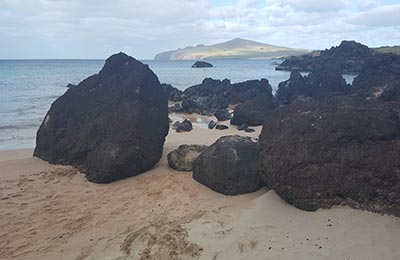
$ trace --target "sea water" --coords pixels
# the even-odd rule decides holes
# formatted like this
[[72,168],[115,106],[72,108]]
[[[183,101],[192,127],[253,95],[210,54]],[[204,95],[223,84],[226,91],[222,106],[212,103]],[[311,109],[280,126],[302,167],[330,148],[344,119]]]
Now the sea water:
[[[67,84],[77,84],[89,76],[98,72],[104,64],[104,60],[0,60],[0,150],[23,148],[31,148],[35,146],[36,133],[46,113],[55,99],[65,93]],[[158,77],[161,83],[168,83],[179,89],[183,90],[193,85],[201,83],[204,78],[224,79],[228,78],[233,83],[254,79],[267,78],[275,92],[279,83],[289,78],[290,73],[285,71],[276,71],[275,66],[281,60],[216,60],[212,61],[214,68],[190,68],[194,61],[162,61],[144,60],[143,63],[148,64]],[[351,81],[352,77],[346,76],[346,80]]]

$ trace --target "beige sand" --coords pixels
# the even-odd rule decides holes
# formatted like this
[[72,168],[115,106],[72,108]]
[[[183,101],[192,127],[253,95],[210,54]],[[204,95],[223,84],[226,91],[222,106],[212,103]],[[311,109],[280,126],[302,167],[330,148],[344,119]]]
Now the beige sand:
[[178,134],[171,131],[166,141],[164,155],[158,166],[142,175],[106,185],[100,185],[87,182],[83,175],[69,167],[50,165],[36,158],[30,157],[32,150],[21,150],[0,152],[0,259],[70,259],[74,260],[95,259],[288,259],[400,259],[400,221],[396,218],[344,208],[338,208],[311,213],[298,210],[284,203],[273,192],[266,189],[250,194],[232,197],[218,194],[192,180],[190,173],[176,172],[169,168],[166,161],[166,154],[181,144],[212,144],[220,135],[241,134],[257,137],[261,129],[250,135],[233,129],[220,131],[206,129],[205,124],[209,119],[202,117],[191,132]]

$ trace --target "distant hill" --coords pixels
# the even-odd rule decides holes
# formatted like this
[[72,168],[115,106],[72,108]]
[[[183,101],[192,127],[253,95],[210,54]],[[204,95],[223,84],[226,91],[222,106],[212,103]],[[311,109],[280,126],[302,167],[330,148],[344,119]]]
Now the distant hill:
[[383,53],[393,53],[399,55],[400,55],[400,46],[394,46],[388,47],[390,46],[386,46],[382,47],[374,48],[375,51]]
[[301,55],[309,52],[308,50],[300,49],[296,49],[266,44],[244,39],[237,38],[226,42],[213,45],[198,45],[194,47],[188,47],[181,49],[159,53],[155,56],[154,60],[191,60],[214,59],[262,59],[277,58],[295,55]]

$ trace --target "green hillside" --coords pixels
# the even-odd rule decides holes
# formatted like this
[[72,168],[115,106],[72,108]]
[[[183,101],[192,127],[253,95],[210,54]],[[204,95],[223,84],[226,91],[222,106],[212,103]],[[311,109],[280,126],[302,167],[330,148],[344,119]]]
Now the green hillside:
[[309,50],[287,48],[287,47],[276,46],[257,42],[238,38],[224,43],[212,45],[199,45],[195,47],[191,47],[160,53],[155,56],[154,60],[191,60],[214,59],[260,59],[277,58],[295,55],[301,55],[307,53]]

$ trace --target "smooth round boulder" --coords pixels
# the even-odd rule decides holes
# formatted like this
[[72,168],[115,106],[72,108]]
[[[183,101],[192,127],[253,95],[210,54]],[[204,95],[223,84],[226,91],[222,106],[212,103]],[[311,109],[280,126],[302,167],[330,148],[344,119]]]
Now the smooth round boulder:
[[169,127],[167,97],[156,75],[145,65],[139,61],[123,53],[119,53],[108,58],[100,72],[84,80],[75,86],[70,86],[67,91],[52,104],[37,133],[36,147],[34,152],[35,156],[54,164],[72,165],[85,173],[87,180],[98,183],[106,183],[137,175],[150,169],[159,161],[162,154],[164,141]]
[[192,167],[193,161],[208,147],[204,145],[180,145],[178,148],[173,151],[169,153],[167,157],[169,166],[175,170],[180,171],[192,171]]
[[246,137],[241,136],[226,136],[219,139],[198,156],[193,163],[193,179],[215,191],[227,195],[235,195],[253,192],[257,190],[264,185],[261,180],[259,173],[260,169],[259,158],[259,144]]

